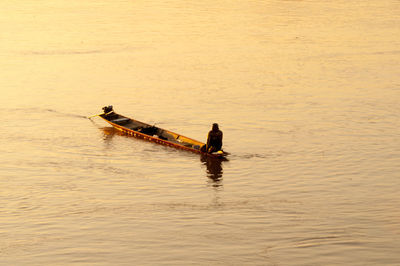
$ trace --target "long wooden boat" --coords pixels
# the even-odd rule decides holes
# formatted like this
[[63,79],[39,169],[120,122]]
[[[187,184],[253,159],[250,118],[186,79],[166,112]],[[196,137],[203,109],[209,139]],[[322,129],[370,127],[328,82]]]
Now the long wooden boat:
[[97,115],[118,130],[130,136],[163,145],[200,154],[217,158],[224,158],[229,154],[222,150],[208,154],[206,151],[205,143],[190,138],[152,125],[129,118],[119,114],[115,113],[112,106],[107,106],[103,108],[104,113]]

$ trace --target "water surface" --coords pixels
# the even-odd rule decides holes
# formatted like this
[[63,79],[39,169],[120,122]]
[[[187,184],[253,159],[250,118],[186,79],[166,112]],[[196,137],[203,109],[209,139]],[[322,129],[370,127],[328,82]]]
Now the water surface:
[[[0,55],[2,66],[0,72],[1,110],[0,123],[0,264],[5,265],[383,265],[398,265],[400,261],[400,162],[400,109],[400,4],[396,0],[306,1],[111,1],[20,0],[0,3]],[[97,118],[89,121],[86,117],[101,112],[101,107],[111,103],[119,113],[204,141],[212,123],[218,122],[224,133],[224,149],[232,153],[228,162],[210,161],[193,154],[123,136]]]

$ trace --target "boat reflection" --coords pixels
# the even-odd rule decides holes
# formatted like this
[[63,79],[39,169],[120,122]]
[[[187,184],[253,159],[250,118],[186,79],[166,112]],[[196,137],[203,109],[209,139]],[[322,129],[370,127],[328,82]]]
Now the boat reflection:
[[[223,169],[222,165],[223,161],[228,161],[228,159],[224,158],[218,158],[212,157],[202,154],[200,157],[202,164],[206,166],[207,172],[207,177],[209,178],[210,184],[214,187],[220,187],[222,186],[223,174]],[[116,135],[125,136],[127,135],[119,131],[112,127],[102,127],[101,129],[102,131],[104,140],[107,145],[111,145],[111,139]]]
[[120,132],[112,127],[104,127],[102,128],[101,129],[103,134],[103,138],[105,142],[105,143],[109,144],[110,143],[112,138],[117,134],[118,135],[123,135],[122,132]]
[[206,166],[207,170],[207,176],[212,182],[212,186],[217,187],[222,186],[222,182],[223,170],[222,163],[224,160],[220,158],[216,158],[204,155],[201,155],[201,162]]
[[100,129],[102,129],[104,136],[104,137],[108,138],[106,137],[111,137],[115,135],[117,133],[118,133],[120,132],[116,130],[112,127],[103,127]]

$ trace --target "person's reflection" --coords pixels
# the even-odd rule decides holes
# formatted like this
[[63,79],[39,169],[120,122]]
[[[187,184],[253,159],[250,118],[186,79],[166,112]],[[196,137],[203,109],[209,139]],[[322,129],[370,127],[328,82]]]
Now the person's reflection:
[[207,177],[211,179],[213,182],[213,186],[216,187],[222,186],[222,178],[223,174],[222,161],[224,161],[219,158],[214,158],[206,155],[202,155],[201,157],[201,161],[205,166],[206,164],[207,172]]

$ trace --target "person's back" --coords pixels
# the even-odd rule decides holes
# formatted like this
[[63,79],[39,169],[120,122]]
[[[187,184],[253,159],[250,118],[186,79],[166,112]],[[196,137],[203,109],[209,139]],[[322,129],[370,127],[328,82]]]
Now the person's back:
[[223,133],[222,132],[219,128],[218,124],[214,123],[211,131],[209,132],[207,142],[207,150],[209,153],[221,150],[222,146]]

